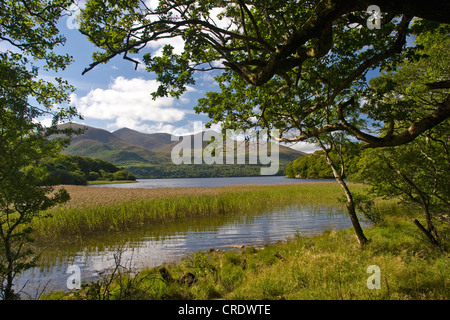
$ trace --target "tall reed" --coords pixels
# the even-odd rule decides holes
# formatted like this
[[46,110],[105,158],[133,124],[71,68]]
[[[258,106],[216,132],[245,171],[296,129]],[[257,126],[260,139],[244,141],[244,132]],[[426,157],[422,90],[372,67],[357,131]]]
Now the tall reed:
[[[72,193],[68,190],[71,195],[76,197],[69,204],[48,210],[49,218],[34,220],[33,227],[39,239],[52,239],[64,237],[81,236],[92,233],[127,230],[134,227],[145,225],[169,223],[176,220],[192,217],[202,217],[225,214],[238,214],[246,212],[269,209],[281,206],[296,204],[339,205],[337,199],[341,194],[339,186],[334,183],[306,183],[300,184],[269,186],[242,186],[211,188],[210,192],[200,189],[193,190],[189,188],[169,191],[160,195],[161,190],[141,189],[90,188],[86,187],[78,188]],[[354,190],[361,191],[365,187],[360,185],[353,185]],[[84,198],[91,198],[90,202],[86,203]],[[126,194],[135,192],[134,196]],[[117,190],[122,190],[119,195]]]

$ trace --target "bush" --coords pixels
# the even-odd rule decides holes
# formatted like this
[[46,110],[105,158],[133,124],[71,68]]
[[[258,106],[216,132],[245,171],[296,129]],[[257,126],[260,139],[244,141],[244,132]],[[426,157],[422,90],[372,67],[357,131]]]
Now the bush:
[[135,176],[126,170],[122,168],[123,169],[118,170],[117,172],[113,173],[113,180],[136,180]]
[[100,174],[97,172],[90,171],[88,177],[89,181],[95,181],[99,179],[100,178]]

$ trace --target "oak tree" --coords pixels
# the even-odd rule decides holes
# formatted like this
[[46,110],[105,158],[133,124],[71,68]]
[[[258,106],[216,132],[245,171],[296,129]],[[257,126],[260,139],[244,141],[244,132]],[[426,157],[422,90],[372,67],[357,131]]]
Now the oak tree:
[[[29,244],[32,240],[32,232],[31,223],[33,219],[42,218],[42,211],[54,205],[69,200],[66,190],[57,190],[42,183],[46,175],[46,171],[40,164],[40,160],[58,154],[60,147],[68,141],[66,138],[49,140],[49,134],[59,133],[55,125],[61,120],[66,120],[76,115],[75,108],[68,106],[68,94],[72,88],[61,77],[49,82],[39,79],[39,69],[58,71],[66,67],[71,60],[70,55],[58,55],[53,51],[56,46],[64,44],[65,39],[59,33],[57,26],[58,21],[72,1],[60,0],[24,1],[0,1],[0,42],[1,46],[0,59],[0,298],[7,300],[19,298],[19,293],[14,286],[14,279],[20,273],[34,265],[35,258]],[[52,116],[53,125],[45,129],[39,122],[41,116]]]
[[[148,71],[156,73],[160,86],[153,96],[180,96],[195,79],[196,72],[220,72],[216,79],[220,88],[218,92],[210,92],[200,101],[196,111],[206,113],[214,122],[222,124],[224,128],[276,128],[281,130],[281,142],[308,141],[329,141],[340,132],[345,132],[373,148],[402,145],[444,121],[450,114],[450,103],[447,93],[417,117],[411,117],[400,125],[395,113],[386,112],[382,106],[369,109],[368,99],[375,91],[368,87],[367,78],[371,71],[386,67],[394,70],[401,61],[415,57],[418,48],[406,46],[408,37],[435,30],[449,22],[448,11],[450,4],[437,1],[376,1],[380,9],[381,29],[368,28],[367,21],[374,13],[367,10],[373,1],[310,0],[306,1],[220,0],[188,1],[161,0],[157,7],[150,7],[143,1],[88,0],[81,16],[80,30],[99,50],[93,56],[93,61],[82,73],[88,72],[100,64],[119,56],[138,65],[141,57]],[[161,56],[152,56],[147,47],[148,43],[181,37],[185,43],[183,53],[176,53],[173,46],[165,45]],[[352,197],[339,170],[332,170],[348,197],[348,206],[359,241],[363,244],[367,241],[354,214]],[[448,83],[435,81],[427,86],[431,91],[440,86],[448,87]],[[379,128],[373,130],[372,121],[379,122]],[[322,143],[325,154],[330,146]]]

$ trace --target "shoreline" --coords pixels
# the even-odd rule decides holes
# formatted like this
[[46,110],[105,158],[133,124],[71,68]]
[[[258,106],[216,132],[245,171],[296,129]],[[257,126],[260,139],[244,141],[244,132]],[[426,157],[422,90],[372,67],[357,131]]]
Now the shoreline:
[[[124,277],[105,277],[106,282],[99,282],[109,294],[108,299],[116,299],[120,296],[133,300],[270,300],[444,300],[449,298],[449,280],[446,276],[447,255],[436,251],[429,245],[411,221],[398,212],[396,216],[388,218],[389,222],[385,225],[364,229],[371,241],[363,250],[358,244],[352,228],[335,231],[324,231],[317,235],[289,237],[285,240],[259,246],[231,247],[227,250],[212,248],[187,254],[179,259],[153,267],[135,271],[130,279],[124,271]],[[88,286],[76,294],[64,292],[54,292],[44,295],[43,299],[78,299],[97,300],[87,294]],[[371,274],[366,270],[375,265],[381,269],[380,289],[372,290],[367,284]],[[133,287],[129,294],[123,296],[126,284]]]
[[[108,187],[94,188],[86,186],[64,186],[71,196],[71,200],[67,203],[47,211],[51,217],[33,221],[33,228],[38,239],[52,241],[62,237],[66,239],[72,239],[79,236],[102,232],[110,232],[131,230],[135,227],[153,224],[164,224],[192,217],[215,216],[230,214],[237,214],[249,211],[262,210],[293,204],[341,205],[337,199],[341,194],[340,186],[333,182],[319,182],[321,183],[266,185],[239,185],[210,188],[175,188],[145,189],[135,188],[125,189]],[[363,191],[366,186],[355,184],[351,186],[353,190]]]

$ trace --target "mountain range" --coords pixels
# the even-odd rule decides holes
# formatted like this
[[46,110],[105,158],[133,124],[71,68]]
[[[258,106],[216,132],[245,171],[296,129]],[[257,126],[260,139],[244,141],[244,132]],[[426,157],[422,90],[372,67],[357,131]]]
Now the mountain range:
[[[172,161],[171,156],[172,149],[183,140],[179,137],[179,141],[172,141],[172,136],[167,133],[156,133],[146,134],[127,128],[123,128],[113,132],[99,128],[73,123],[59,125],[60,130],[69,127],[76,129],[84,129],[84,133],[73,137],[69,146],[63,150],[63,154],[84,156],[104,160],[112,163],[117,166],[124,167],[138,178],[168,178],[230,176],[249,176],[260,175],[261,164],[235,164],[215,164],[211,165],[203,164],[192,165],[188,164],[175,165]],[[279,145],[279,168],[278,175],[283,175],[286,165],[306,153]],[[204,141],[201,145],[203,149],[209,142]],[[191,134],[192,148],[195,137]],[[205,131],[194,135],[203,135]],[[236,147],[237,142],[234,141]]]

